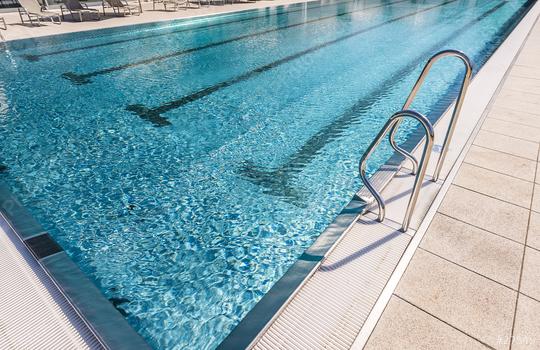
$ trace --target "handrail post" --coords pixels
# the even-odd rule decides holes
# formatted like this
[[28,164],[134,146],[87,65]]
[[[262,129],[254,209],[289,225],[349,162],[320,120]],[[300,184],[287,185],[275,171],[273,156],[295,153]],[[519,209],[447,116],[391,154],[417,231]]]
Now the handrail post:
[[472,78],[472,73],[473,71],[472,64],[467,56],[462,52],[455,50],[447,50],[448,54],[461,59],[466,68],[466,71],[462,81],[461,88],[459,92],[449,125],[443,143],[440,156],[439,156],[432,180],[434,182],[438,181],[439,176],[448,151],[448,147],[452,139],[455,129],[469,85]]
[[371,143],[362,157],[359,164],[359,173],[363,183],[368,189],[375,199],[377,203],[378,207],[378,221],[383,222],[385,215],[385,203],[383,199],[376,190],[371,184],[367,178],[366,174],[367,162],[368,159],[380,143],[389,130],[394,124],[398,122],[398,118],[393,118],[391,117],[379,132],[375,139]]
[[434,130],[432,125],[426,117],[416,112],[409,110],[405,110],[400,113],[409,113],[411,116],[415,114],[415,118],[420,122],[424,129],[426,140],[422,154],[422,156],[418,166],[418,171],[415,177],[414,183],[410,199],[409,200],[405,214],[401,230],[403,232],[407,231],[414,211],[425,174],[427,169],[434,141]]

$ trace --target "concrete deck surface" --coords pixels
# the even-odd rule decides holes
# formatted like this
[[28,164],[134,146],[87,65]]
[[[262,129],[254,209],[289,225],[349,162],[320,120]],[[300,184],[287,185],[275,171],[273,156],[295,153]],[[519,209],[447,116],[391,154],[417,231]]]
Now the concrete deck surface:
[[366,345],[366,349],[540,349],[540,89],[540,23],[537,22],[506,79],[433,220],[420,245]]
[[[91,19],[80,22],[67,16],[65,20],[59,25],[44,21],[41,27],[20,24],[21,22],[18,12],[0,13],[0,17],[4,18],[7,25],[7,30],[0,30],[0,33],[6,41],[67,33],[131,25],[154,22],[171,20],[246,10],[253,9],[259,9],[272,6],[285,5],[300,2],[300,0],[258,0],[255,2],[249,2],[246,0],[232,4],[207,6],[203,5],[199,8],[195,8],[193,4],[189,9],[180,8],[176,11],[166,10],[165,12],[163,4],[156,4],[156,10],[153,10],[153,2],[141,0],[143,11],[141,15],[115,16],[111,8],[106,8],[106,16],[103,16],[103,11],[101,6],[89,6],[100,11],[102,19],[100,21]],[[129,5],[138,5],[137,1],[130,0]],[[60,13],[60,8],[56,9],[52,8],[51,11]]]

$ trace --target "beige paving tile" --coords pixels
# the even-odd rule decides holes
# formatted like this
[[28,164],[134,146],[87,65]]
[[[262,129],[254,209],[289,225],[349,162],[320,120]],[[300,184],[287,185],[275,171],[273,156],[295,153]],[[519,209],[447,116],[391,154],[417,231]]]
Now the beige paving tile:
[[536,183],[540,184],[540,162],[538,162],[537,165],[536,175],[535,180]]
[[534,26],[531,31],[526,45],[525,44],[525,48],[533,47],[534,48],[538,48],[540,51],[540,44],[539,44],[536,39],[540,38],[540,29],[538,26]]
[[540,213],[537,213],[533,211],[531,213],[527,238],[527,245],[540,250]]
[[539,184],[535,184],[534,189],[534,193],[532,202],[532,206],[531,208],[532,210],[540,213],[540,186]]
[[532,51],[536,51],[534,52],[540,51],[540,45],[532,38],[537,38],[538,36],[539,30],[538,32],[536,27],[531,30],[531,31],[527,41],[522,50],[520,53],[521,55],[523,52]]
[[521,283],[520,292],[525,294],[538,300],[540,300],[540,251],[527,247],[525,251]]
[[[540,56],[540,45],[537,44],[533,45],[535,44],[524,47],[522,53],[525,56],[531,57],[536,56],[536,57]],[[535,64],[530,64],[520,63],[520,65],[531,67],[533,67],[537,65]],[[533,41],[529,40],[529,44]],[[540,39],[535,39],[539,41],[540,41]]]
[[439,209],[439,212],[483,229],[517,241],[524,243],[526,233],[528,224],[529,211],[523,208],[459,187],[452,185],[446,195]]
[[531,30],[528,40],[525,46],[526,47],[540,47],[539,43],[537,43],[534,39],[539,37],[540,35],[540,27],[538,26],[534,26]]
[[537,64],[539,55],[538,50],[530,50],[530,49],[526,51],[521,53],[516,61],[516,64],[527,66],[533,66]]
[[474,144],[498,151],[533,160],[536,160],[539,144],[534,142],[518,139],[513,137],[490,132],[485,130],[480,130],[475,139]]
[[532,127],[501,120],[491,118],[487,118],[482,125],[482,129],[493,132],[526,140],[536,142],[540,142],[540,128]]
[[532,66],[525,66],[515,65],[512,69],[510,73],[510,76],[524,77],[532,79],[540,79],[540,69],[536,69],[531,67]]
[[501,102],[501,104],[505,102],[512,101],[516,101],[514,100],[540,105],[540,90],[538,94],[533,91],[524,92],[520,92],[508,89],[502,89],[497,97],[497,102]]
[[[519,97],[515,95],[507,96],[499,95],[496,100],[494,104],[494,108],[502,107],[520,112],[536,114],[540,106],[539,103],[530,99],[526,99],[525,97]],[[526,94],[524,91],[520,91],[516,94]],[[529,94],[530,97],[534,95]]]
[[540,349],[540,302],[523,295],[520,295],[518,301],[512,344],[512,350],[535,350]]
[[518,91],[522,91],[526,92],[531,91],[540,91],[540,80],[535,79],[531,79],[527,77],[509,76],[504,84],[504,89],[510,89]]
[[474,339],[438,320],[427,313],[396,297],[392,296],[382,316],[364,349],[368,350],[385,349],[408,349],[412,350],[421,349],[446,349],[450,350],[457,349],[488,349],[485,346]]
[[[537,111],[530,111],[526,113],[517,111],[503,107],[493,107],[487,116],[490,118],[499,119],[531,126],[538,127],[540,128],[540,109],[538,110],[538,114],[532,114]],[[523,93],[519,91],[515,93]]]
[[540,47],[538,43],[537,42],[532,39],[534,38],[538,38],[538,37],[540,34],[540,30],[539,26],[534,26],[531,30],[527,41],[525,47]]
[[505,97],[499,96],[493,105],[496,107],[502,107],[514,110],[520,112],[538,114],[538,109],[540,106],[540,104],[534,102],[526,101],[522,98],[515,97]]
[[532,34],[528,39],[527,43],[523,48],[523,49],[520,54],[527,53],[539,53],[540,51],[540,45],[532,38],[538,38],[538,32],[536,32],[536,28],[530,33]]
[[535,175],[536,162],[524,158],[518,157],[478,146],[472,145],[465,159],[465,162],[499,172],[522,179],[529,181],[534,181]]
[[454,184],[515,204],[529,209],[533,190],[534,183],[509,176],[469,164],[464,163],[460,168],[458,173],[454,181]]
[[[525,65],[515,64],[512,68],[518,72],[522,72],[529,73],[529,75],[528,76],[532,78],[536,78],[536,74],[540,72],[540,68],[536,65]],[[540,47],[536,46],[528,45],[526,48],[526,54],[540,54]]]
[[497,349],[504,349],[508,347],[498,344],[499,337],[509,337],[511,333],[515,302],[517,293],[508,288],[422,250],[418,250],[412,260],[396,291],[397,295],[456,328]]
[[469,269],[499,282],[517,290],[518,286],[523,250],[522,245],[443,215],[437,214],[431,224],[422,242],[421,247]]

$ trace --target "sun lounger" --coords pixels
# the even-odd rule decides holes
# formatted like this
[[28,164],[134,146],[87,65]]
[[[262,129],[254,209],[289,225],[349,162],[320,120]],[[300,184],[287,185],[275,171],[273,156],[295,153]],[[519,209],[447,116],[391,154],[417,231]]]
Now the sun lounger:
[[124,16],[127,14],[133,15],[134,14],[140,15],[141,11],[140,6],[127,4],[127,1],[123,0],[104,0],[102,3],[104,16],[105,14],[105,7],[111,7],[116,15],[120,15],[121,12]]
[[84,14],[90,14],[95,16],[97,20],[101,20],[100,15],[98,10],[94,9],[90,9],[86,4],[82,4],[77,0],[65,0],[65,3],[61,7],[62,18],[65,19],[65,14],[69,13],[75,20],[76,14],[82,23]]
[[187,9],[189,2],[188,0],[153,0],[153,8],[155,11],[156,4],[163,4],[165,9],[166,11],[168,6],[172,7],[175,12],[179,7],[184,6],[184,9]]
[[18,0],[21,7],[18,9],[22,24],[25,24],[24,17],[28,17],[28,19],[31,25],[34,25],[34,22],[41,26],[41,21],[50,20],[52,23],[61,24],[61,17],[58,13],[44,9],[41,5],[37,0]]
[[210,8],[210,0],[187,0],[189,6],[191,4],[196,4],[198,9],[199,7],[200,9],[202,2],[205,2],[208,8],[209,6]]

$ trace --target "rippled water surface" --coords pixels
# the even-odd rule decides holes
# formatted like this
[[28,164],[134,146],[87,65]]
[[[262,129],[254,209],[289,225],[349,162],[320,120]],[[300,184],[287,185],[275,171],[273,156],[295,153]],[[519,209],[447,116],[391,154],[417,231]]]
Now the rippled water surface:
[[[356,169],[359,158],[387,118],[400,107],[426,59],[440,49],[455,48],[468,53],[478,70],[532,3],[522,0],[434,1],[370,0],[313,2],[197,19],[136,26],[14,42],[0,52],[0,108],[1,164],[5,165],[0,177],[104,293],[125,315],[130,324],[156,349],[213,349],[282,275],[345,206],[360,185]],[[435,120],[453,99],[461,65],[450,60],[436,68],[414,107]],[[385,145],[370,164],[371,173],[391,155]],[[399,140],[406,141],[415,131],[414,125],[405,125]]]

